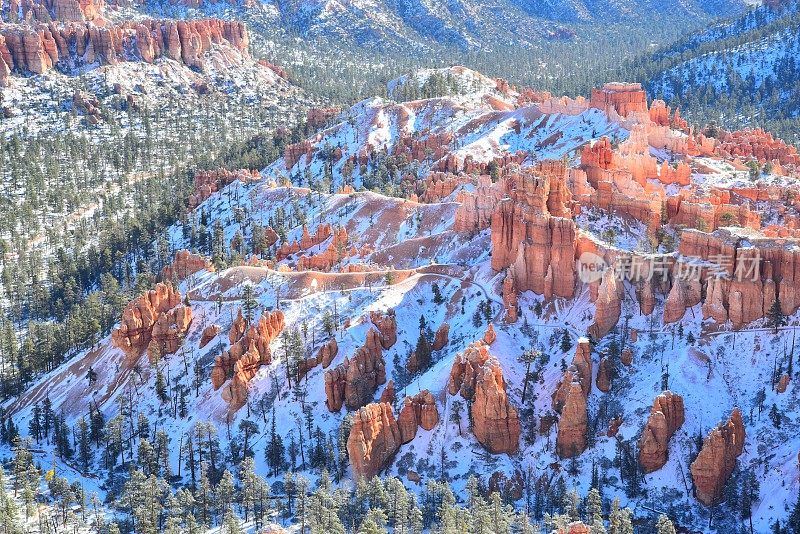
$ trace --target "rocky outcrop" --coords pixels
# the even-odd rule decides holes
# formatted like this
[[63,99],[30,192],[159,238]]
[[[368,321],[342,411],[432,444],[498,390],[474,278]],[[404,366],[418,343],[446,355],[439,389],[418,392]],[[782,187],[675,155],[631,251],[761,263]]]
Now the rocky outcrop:
[[[704,318],[710,318],[719,323],[730,321],[735,328],[739,328],[768,314],[777,297],[784,315],[791,315],[800,305],[800,247],[796,246],[797,240],[790,238],[767,237],[753,230],[737,228],[723,228],[710,233],[693,230],[684,230],[681,235],[680,252],[681,256],[673,268],[673,284],[665,304],[664,322],[678,321],[688,308],[700,303]],[[680,273],[695,273],[688,280]]]
[[215,359],[211,374],[211,378],[214,389],[219,389],[230,378],[228,385],[223,392],[223,397],[235,408],[243,406],[247,398],[248,384],[261,366],[272,362],[271,351],[269,345],[282,331],[284,324],[284,313],[279,310],[272,312],[265,311],[257,323],[247,326],[240,309],[229,333],[230,348]]
[[621,311],[621,303],[620,294],[622,290],[621,284],[617,283],[617,276],[613,269],[609,268],[604,271],[599,286],[597,297],[595,301],[595,315],[594,322],[590,328],[590,332],[594,338],[599,340],[611,331],[616,325],[620,317]]
[[[552,216],[550,209],[562,210],[557,205],[562,203],[559,187],[555,185],[560,178],[554,178],[550,172],[543,172],[539,175],[525,172],[520,174],[510,173],[503,178],[509,195],[498,203],[491,220],[492,258],[492,268],[496,271],[502,271],[513,265],[514,282],[518,292],[530,290],[549,299],[554,296],[572,298],[575,288],[575,263],[576,231],[574,220]],[[551,199],[551,191],[555,196]]]
[[512,272],[508,269],[503,282],[502,291],[503,301],[505,313],[505,322],[509,324],[515,323],[518,319],[518,298],[517,291]]
[[359,409],[355,414],[347,443],[347,449],[353,473],[356,478],[370,479],[379,473],[389,462],[401,445],[401,434],[390,404],[386,403],[373,403]]
[[612,369],[612,363],[607,355],[604,355],[600,360],[597,374],[596,383],[598,390],[607,393],[611,388],[611,384],[613,376]]
[[587,445],[588,417],[586,400],[579,382],[574,381],[569,384],[564,404],[558,423],[558,428],[556,444],[556,452],[562,458],[571,458],[579,455],[585,450]]
[[95,21],[102,23],[101,18],[105,3],[101,0],[96,1],[92,0],[9,0],[7,10],[0,11],[0,19],[10,23],[23,22],[31,23],[57,21],[61,22],[80,21]]
[[684,405],[682,397],[666,390],[655,398],[649,418],[642,432],[639,442],[639,461],[643,471],[649,473],[657,470],[667,464],[669,441],[672,436],[682,425],[684,421]]
[[312,128],[319,128],[325,125],[330,120],[335,117],[341,112],[341,108],[337,107],[330,107],[324,108],[314,107],[308,109],[306,113],[306,124]]
[[7,24],[0,27],[0,54],[7,69],[24,74],[28,73],[41,74],[57,66],[68,68],[96,63],[107,65],[130,60],[152,62],[157,58],[164,57],[180,61],[191,67],[204,68],[203,55],[215,46],[224,45],[236,50],[241,54],[247,54],[248,40],[247,30],[241,22],[214,19],[186,21],[158,20],[127,21],[122,23],[97,26],[88,22],[69,22],[59,25],[54,22],[32,26]]
[[[191,210],[197,207],[214,193],[237,180],[243,183],[252,183],[261,179],[261,175],[257,170],[241,169],[236,170],[220,169],[213,170],[199,170],[195,172],[193,181],[194,183],[194,189],[189,198],[189,209]],[[267,246],[274,244],[278,238],[276,234],[273,239],[267,239]]]
[[396,398],[396,394],[394,382],[392,379],[390,379],[381,394],[379,402],[384,403],[394,404]]
[[370,311],[370,321],[377,329],[380,335],[381,345],[384,349],[389,349],[397,342],[397,323],[394,310],[390,310],[386,313],[382,313],[374,311]]
[[[357,251],[353,249],[347,250],[348,236],[345,227],[341,226],[334,227],[326,222],[317,226],[315,231],[312,235],[306,226],[303,227],[303,233],[300,241],[284,241],[276,252],[276,257],[279,261],[288,258],[293,255],[298,255],[297,270],[313,270],[327,272],[348,254],[355,255]],[[326,247],[320,251],[321,245],[327,241],[329,241]]]
[[166,280],[183,281],[193,274],[205,270],[213,270],[213,267],[209,259],[201,255],[192,253],[187,250],[179,250],[175,255],[172,263],[164,267],[160,274],[160,280]]
[[553,409],[560,413],[566,402],[572,382],[576,381],[580,384],[584,397],[588,397],[591,391],[592,375],[591,342],[585,338],[579,338],[575,353],[572,363],[566,370],[563,378],[556,389],[553,395]]
[[437,330],[434,336],[433,342],[431,346],[432,350],[437,351],[442,349],[448,344],[449,338],[449,323],[442,323]]
[[[123,311],[119,327],[112,332],[112,344],[126,352],[127,356],[136,357],[149,345],[152,338],[152,330],[161,315],[165,314],[180,304],[182,299],[180,292],[171,285],[159,283],[155,288],[131,301]],[[187,317],[184,311],[182,318]],[[189,322],[192,316],[189,314]]]
[[199,345],[200,349],[204,347],[212,340],[218,335],[221,330],[220,325],[212,324],[205,328],[202,333]]
[[428,390],[425,390],[413,396],[405,398],[403,407],[400,411],[398,418],[398,424],[402,443],[407,443],[415,438],[418,426],[426,430],[432,430],[439,420],[439,415],[437,407],[432,394]]
[[741,411],[735,407],[728,421],[715,428],[706,438],[697,457],[690,467],[691,474],[695,487],[695,494],[698,500],[709,507],[720,501],[725,484],[736,466],[736,460],[743,451],[745,436],[745,431]]
[[85,116],[88,123],[92,125],[97,125],[101,120],[100,102],[95,96],[83,91],[76,89],[73,95],[73,109],[77,112]]
[[493,324],[490,323],[485,333],[484,332],[483,340],[487,345],[491,345],[495,341],[497,337],[494,328]]
[[743,159],[755,159],[762,163],[769,161],[776,161],[783,165],[791,164],[800,165],[800,158],[795,147],[788,145],[780,139],[776,139],[769,133],[761,129],[745,130],[730,132],[721,131],[719,137],[720,143],[719,150],[720,154],[726,157],[739,157]]
[[648,113],[646,94],[639,83],[627,83],[614,82],[604,84],[602,88],[594,88],[591,95],[590,106],[603,110],[611,116],[613,110],[621,117],[626,117],[630,112],[641,113]]
[[335,337],[333,337],[327,342],[321,346],[317,354],[317,360],[321,363],[323,368],[327,369],[338,353],[338,346]]
[[491,225],[492,215],[503,196],[503,191],[493,183],[490,176],[483,175],[478,177],[478,181],[475,192],[460,190],[455,198],[459,205],[455,213],[454,230],[458,232],[477,232],[487,228]]
[[181,304],[166,312],[160,313],[158,318],[152,328],[151,333],[151,338],[147,349],[148,357],[151,363],[155,363],[161,358],[166,355],[176,353],[182,341],[183,336],[187,332],[192,321],[192,311],[190,307]]
[[381,335],[374,329],[369,329],[364,345],[358,348],[352,358],[345,358],[344,362],[335,368],[325,372],[325,380],[326,404],[330,411],[335,412],[339,411],[343,404],[350,410],[354,410],[366,405],[371,401],[378,386],[386,382],[385,365],[382,354]]
[[519,449],[520,421],[516,410],[510,403],[507,396],[503,374],[499,362],[488,354],[488,346],[482,342],[474,342],[456,357],[452,367],[448,384],[448,390],[451,395],[460,393],[462,397],[471,401],[471,415],[473,423],[473,430],[477,440],[492,453],[514,453]]

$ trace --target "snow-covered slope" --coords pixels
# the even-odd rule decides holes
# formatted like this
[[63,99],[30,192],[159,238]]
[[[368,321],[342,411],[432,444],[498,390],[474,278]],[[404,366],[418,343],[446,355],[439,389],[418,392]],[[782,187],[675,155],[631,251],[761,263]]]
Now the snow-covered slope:
[[[590,107],[588,101],[546,98],[532,104],[512,90],[477,73],[454,67],[445,72],[419,72],[392,83],[392,93],[410,83],[422,88],[434,74],[454,76],[453,94],[415,101],[366,100],[340,115],[341,122],[296,145],[296,153],[267,167],[260,178],[233,182],[212,193],[166,235],[170,249],[213,248],[232,262],[216,271],[202,268],[177,285],[194,315],[186,331],[178,335],[178,351],[151,362],[145,350],[124,352],[110,335],[43,377],[5,407],[24,434],[34,411],[48,399],[72,426],[91,409],[100,409],[110,421],[130,402],[131,421],[140,415],[170,436],[170,463],[179,465],[179,446],[205,421],[211,421],[234,467],[246,419],[258,428],[252,440],[258,472],[269,475],[264,452],[273,420],[285,443],[321,434],[336,466],[351,478],[343,449],[350,418],[346,409],[330,411],[327,372],[315,361],[301,381],[291,380],[298,361],[310,359],[333,336],[339,347],[327,371],[351,359],[377,325],[370,313],[395,313],[397,340],[382,351],[386,377],[396,385],[395,413],[407,397],[426,389],[432,393],[440,421],[401,446],[383,472],[397,475],[415,492],[444,474],[463,500],[469,474],[488,479],[495,471],[548,485],[561,477],[585,494],[596,472],[607,496],[617,496],[649,525],[660,512],[689,529],[725,532],[738,527],[741,477],[754,472],[762,486],[752,507],[754,531],[765,532],[775,519],[784,520],[797,494],[797,386],[778,394],[771,386],[800,318],[792,314],[785,329],[775,332],[760,318],[739,331],[703,318],[705,310],[697,303],[671,324],[661,322],[669,297],[660,288],[653,296],[654,313],[643,314],[635,284],[621,284],[619,333],[603,337],[591,351],[594,362],[588,395],[588,449],[571,461],[556,454],[553,395],[577,344],[599,316],[598,287],[577,281],[573,298],[546,298],[531,291],[520,292],[515,323],[508,320],[506,272],[492,269],[492,255],[499,254],[495,224],[467,231],[454,229],[465,201],[458,193],[480,191],[476,209],[499,189],[502,202],[525,202],[511,224],[522,220],[569,221],[571,211],[557,217],[530,211],[556,202],[531,174],[540,162],[578,165],[577,151],[588,146],[568,185],[582,215],[576,218],[582,244],[598,243],[615,254],[636,249],[652,238],[643,225],[615,209],[594,209],[585,198],[590,185],[572,181],[589,169],[592,152],[608,146],[609,187],[617,195],[641,188],[643,195],[663,190],[654,178],[646,178],[647,191],[623,168],[609,169],[620,157],[653,158],[691,164],[691,185],[670,184],[666,195],[696,194],[745,173],[736,158],[716,153],[700,158],[649,144],[643,126],[660,139],[669,127],[653,123],[645,109],[620,117],[613,106]],[[447,391],[454,362],[471,342],[485,338],[499,364],[510,403],[519,411],[522,429],[518,453],[487,454],[467,422],[452,416],[462,398]],[[711,513],[694,498],[689,467],[701,438],[736,407],[743,411],[747,439],[726,493],[725,513]],[[237,313],[248,306],[257,320],[279,310],[284,314],[283,333],[270,339],[271,358],[256,365],[241,408],[230,403],[232,376],[211,369],[236,338]],[[475,172],[459,168],[450,175],[460,185],[424,202],[360,189],[384,156],[397,155],[398,147],[421,156],[412,183],[421,182],[439,162],[475,163]],[[656,395],[666,388],[684,397],[686,420],[669,442],[668,464],[650,475],[630,475],[630,461]],[[418,343],[421,322],[434,331],[448,324],[448,341],[432,353],[431,366],[412,375],[406,365]],[[607,394],[597,388],[599,357],[621,342],[634,354],[629,365],[620,364]],[[478,176],[487,162],[519,155],[520,159],[500,181]],[[633,85],[609,84],[596,98],[611,94],[623,105],[640,92]],[[519,359],[530,348],[541,349],[523,404],[526,367]],[[266,227],[274,229],[274,243],[259,257],[247,259]],[[330,254],[335,258],[330,269],[304,269],[303,264]],[[318,185],[327,178],[339,194],[307,189],[306,181]],[[36,460],[50,462],[53,444],[40,443]],[[70,461],[56,459],[59,471],[80,480]],[[551,244],[532,235],[517,237],[530,247]],[[113,499],[112,487],[93,480],[91,488]],[[764,190],[787,183],[767,175],[761,177]],[[691,133],[678,129],[670,134],[680,148]],[[201,348],[201,340],[213,324],[220,328]],[[618,434],[607,434],[611,419],[619,417]],[[201,245],[200,224],[214,245]],[[154,395],[159,383],[167,387],[164,400]],[[370,398],[379,399],[387,386],[380,383]],[[346,172],[343,161],[366,159]],[[172,483],[189,483],[186,468]],[[316,480],[321,469],[307,469],[307,475]],[[136,313],[125,318],[126,325],[136,325]],[[778,422],[766,412],[774,404]],[[771,200],[758,205],[767,214]],[[268,476],[280,488],[280,477]],[[510,499],[523,507],[523,497]],[[446,154],[432,156],[442,146]]]

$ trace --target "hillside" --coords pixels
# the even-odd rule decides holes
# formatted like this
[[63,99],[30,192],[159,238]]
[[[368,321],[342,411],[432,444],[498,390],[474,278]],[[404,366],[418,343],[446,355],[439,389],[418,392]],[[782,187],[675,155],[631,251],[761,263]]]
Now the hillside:
[[[279,506],[267,517],[286,526],[308,520],[312,531],[379,524],[443,529],[453,512],[468,521],[495,507],[494,531],[524,528],[580,533],[576,520],[603,521],[616,497],[639,525],[654,531],[660,513],[687,530],[722,532],[748,527],[759,533],[788,520],[797,496],[794,335],[800,302],[794,266],[798,252],[797,151],[759,131],[718,131],[714,138],[695,131],[661,101],[651,103],[638,84],[611,83],[575,99],[525,91],[462,67],[414,72],[388,84],[389,99],[371,98],[342,111],[312,111],[326,125],[310,137],[285,146],[284,156],[259,172],[196,172],[188,211],[162,238],[175,257],[143,256],[136,271],[159,273],[160,284],[145,275],[116,323],[64,363],[32,369],[29,381],[13,366],[7,377],[25,383],[5,405],[6,441],[16,432],[30,437],[33,458],[97,495],[122,526],[171,518],[186,529],[190,518],[214,527],[253,512],[243,494],[226,501],[225,484],[248,484],[246,465],[271,485]],[[168,503],[205,484],[215,485],[213,514],[201,500],[177,517]],[[141,478],[162,488],[146,495],[141,508],[127,504]],[[385,513],[383,491],[411,500],[407,512]],[[98,448],[90,455],[81,444],[90,435],[80,420],[96,422]],[[57,415],[54,432],[40,426],[43,409]],[[352,504],[371,493],[373,513]],[[352,484],[379,473],[385,483]],[[78,428],[73,448],[62,428]]]
[[800,113],[800,95],[797,88],[800,17],[797,2],[775,2],[752,10],[741,17],[714,25],[637,61],[638,66],[632,66],[636,79],[643,80],[650,93],[663,98],[672,104],[681,106],[687,116],[699,123],[712,120],[731,128],[748,127],[765,127],[795,144],[800,141],[797,124]]

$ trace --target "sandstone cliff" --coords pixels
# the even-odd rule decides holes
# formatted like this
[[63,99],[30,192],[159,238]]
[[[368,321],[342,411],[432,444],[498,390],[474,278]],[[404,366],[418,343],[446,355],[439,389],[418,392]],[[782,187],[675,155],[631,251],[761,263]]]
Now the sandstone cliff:
[[344,362],[335,368],[327,370],[324,376],[326,397],[326,405],[330,411],[335,412],[339,411],[343,404],[350,410],[354,410],[366,405],[372,400],[378,386],[386,382],[385,364],[383,358],[380,333],[374,329],[369,329],[364,345],[358,348],[351,358],[346,358]]
[[715,428],[706,438],[699,454],[690,467],[691,474],[695,485],[695,493],[698,500],[709,507],[717,503],[721,499],[724,486],[735,467],[737,458],[743,451],[745,436],[745,431],[741,411],[735,407],[728,421]]
[[370,479],[379,473],[389,462],[401,445],[401,435],[390,404],[386,403],[373,403],[361,408],[356,412],[347,442],[347,450],[354,476],[358,478]]
[[651,413],[639,440],[639,460],[644,472],[649,473],[659,469],[666,464],[670,437],[681,427],[684,421],[684,406],[682,397],[669,391],[665,391],[655,398]]
[[398,417],[398,424],[402,443],[407,443],[415,438],[418,426],[426,430],[432,430],[439,420],[439,416],[438,409],[432,394],[428,390],[424,390],[416,395],[405,398],[403,406]]
[[[112,332],[112,344],[126,352],[131,357],[138,356],[151,342],[153,328],[161,315],[165,314],[180,304],[182,299],[180,292],[171,285],[159,283],[155,288],[131,301],[123,311],[119,327]],[[175,332],[176,336],[183,333],[191,320],[191,313],[188,314],[188,323],[186,312],[181,312],[181,324],[185,326],[182,332]],[[177,321],[177,311],[174,317]]]
[[231,380],[223,392],[223,396],[235,409],[243,406],[247,398],[248,384],[257,372],[260,366],[271,363],[272,359],[269,345],[282,331],[284,324],[284,316],[282,311],[264,312],[257,324],[246,325],[246,321],[243,317],[240,309],[229,333],[230,348],[215,359],[211,374],[211,378],[214,389],[219,389],[229,379]]
[[70,22],[60,25],[54,22],[32,26],[26,25],[2,25],[0,31],[0,71],[41,74],[57,66],[68,68],[96,63],[107,65],[129,60],[139,60],[150,63],[161,56],[183,62],[188,66],[202,69],[204,65],[203,55],[215,46],[225,45],[247,55],[248,39],[247,30],[241,22],[206,19],[189,21],[157,20],[130,21],[121,23],[98,26],[88,22]]
[[519,448],[520,421],[516,410],[508,400],[502,369],[496,359],[490,357],[487,344],[481,342],[475,342],[457,356],[451,369],[448,390],[451,395],[459,393],[466,399],[471,400],[471,414],[473,422],[473,430],[478,441],[492,453],[515,453]]

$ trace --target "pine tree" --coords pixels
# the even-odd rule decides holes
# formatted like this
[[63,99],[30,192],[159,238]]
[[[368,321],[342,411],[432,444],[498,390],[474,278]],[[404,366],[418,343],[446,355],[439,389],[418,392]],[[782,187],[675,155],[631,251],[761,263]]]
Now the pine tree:
[[676,534],[675,528],[671,520],[665,515],[661,514],[658,519],[656,525],[657,534]]
[[89,426],[83,416],[78,421],[78,458],[82,472],[85,476],[89,473],[89,469],[93,458],[94,452],[90,442],[90,435]]
[[278,476],[280,472],[285,466],[285,460],[284,445],[281,437],[276,431],[276,421],[275,410],[273,406],[273,410],[271,423],[270,438],[266,448],[266,458],[267,464],[272,470],[274,476]]
[[565,327],[562,331],[560,345],[561,352],[568,353],[572,348],[572,341],[568,330]]
[[775,333],[777,334],[779,329],[780,328],[786,325],[786,319],[782,311],[780,300],[776,297],[769,310],[768,319],[768,324],[773,328]]

